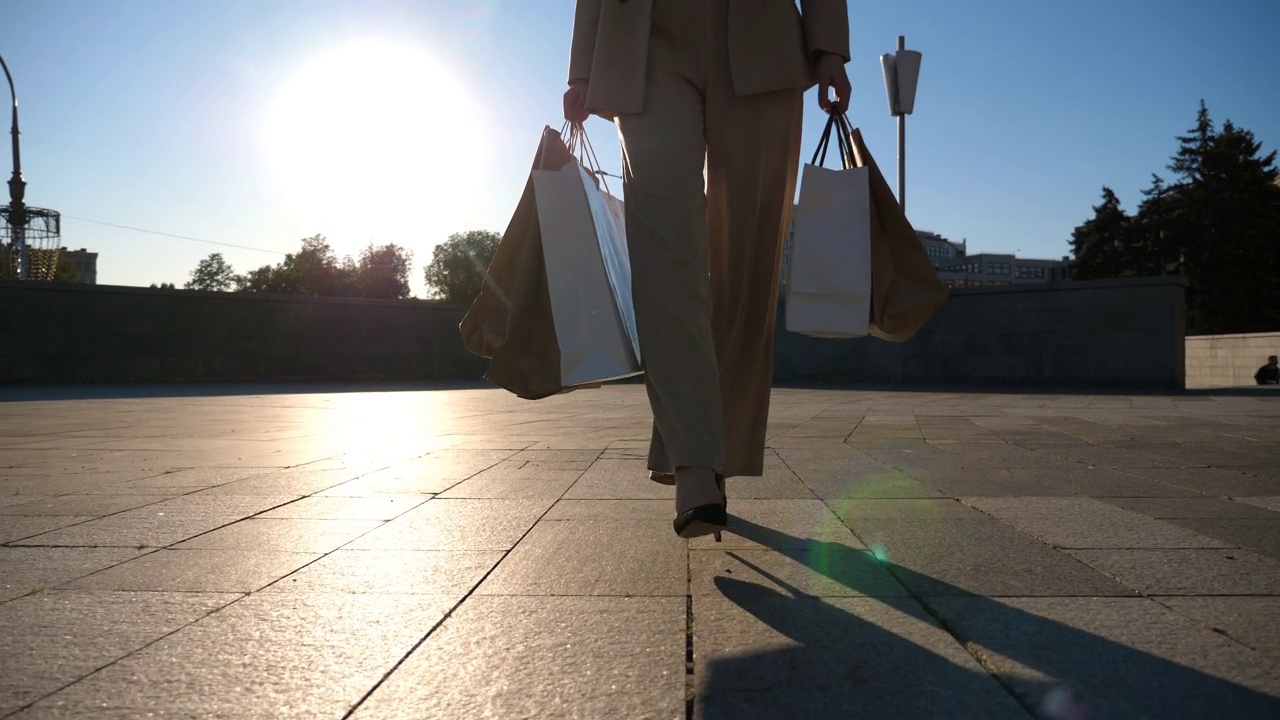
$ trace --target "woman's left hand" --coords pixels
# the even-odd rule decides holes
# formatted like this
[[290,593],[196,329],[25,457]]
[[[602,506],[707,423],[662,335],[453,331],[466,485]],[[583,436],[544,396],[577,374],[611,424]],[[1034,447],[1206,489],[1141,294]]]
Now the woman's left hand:
[[[845,59],[838,54],[822,52],[816,61],[815,72],[818,83],[818,99],[820,107],[826,112],[830,112],[833,105],[842,113],[847,111],[850,103],[851,85],[845,69]],[[834,104],[830,95],[833,89],[835,94]]]

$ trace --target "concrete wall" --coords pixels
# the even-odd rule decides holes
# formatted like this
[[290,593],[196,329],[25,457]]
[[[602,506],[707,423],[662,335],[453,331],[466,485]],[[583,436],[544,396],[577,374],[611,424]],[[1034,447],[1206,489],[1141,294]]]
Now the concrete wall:
[[105,286],[0,282],[0,381],[40,383],[322,379],[327,380],[441,380],[479,377],[484,364],[464,351],[456,329],[464,309],[427,301],[392,301],[180,291]]
[[[464,308],[425,301],[389,301],[178,291],[120,287],[0,282],[0,382],[53,383],[225,380],[439,380],[480,378],[485,362],[465,352],[456,329]],[[1182,388],[1184,379],[1183,284],[1175,278],[955,289],[951,298],[916,337],[901,345],[868,338],[844,341],[810,338],[786,332],[779,322],[775,379],[782,381],[847,381],[872,384],[960,384],[1079,388]]]
[[1255,385],[1254,374],[1270,355],[1280,355],[1280,332],[1249,334],[1193,336],[1186,338],[1186,380],[1188,388],[1228,387],[1234,386]]
[[1073,388],[1129,388],[1178,389],[1184,386],[1185,284],[1180,278],[1148,278],[954,289],[948,301],[914,338],[900,345],[875,339],[825,340],[785,332],[780,321],[775,376],[776,380],[841,379],[857,382],[923,384],[967,384]]

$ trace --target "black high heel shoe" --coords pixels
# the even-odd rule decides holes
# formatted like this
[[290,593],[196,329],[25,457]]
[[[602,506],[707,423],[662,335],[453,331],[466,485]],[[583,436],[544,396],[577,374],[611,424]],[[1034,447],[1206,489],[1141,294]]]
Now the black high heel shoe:
[[724,476],[716,473],[715,478],[717,486],[721,493],[722,501],[718,503],[700,505],[679,513],[673,521],[673,527],[677,535],[683,538],[692,538],[714,533],[716,543],[722,541],[721,533],[727,526],[727,502],[724,489]]

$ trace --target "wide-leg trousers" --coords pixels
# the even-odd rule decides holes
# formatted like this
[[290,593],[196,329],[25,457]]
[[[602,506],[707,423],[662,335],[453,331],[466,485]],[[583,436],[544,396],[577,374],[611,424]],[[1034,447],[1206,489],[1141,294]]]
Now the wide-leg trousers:
[[654,0],[643,113],[617,117],[624,155],[624,195],[637,327],[646,373],[646,386],[654,419],[648,466],[667,473],[681,466],[709,467],[728,475],[761,475],[771,386],[780,258],[792,211],[800,148],[802,89],[737,96],[731,79],[727,38],[728,0]]

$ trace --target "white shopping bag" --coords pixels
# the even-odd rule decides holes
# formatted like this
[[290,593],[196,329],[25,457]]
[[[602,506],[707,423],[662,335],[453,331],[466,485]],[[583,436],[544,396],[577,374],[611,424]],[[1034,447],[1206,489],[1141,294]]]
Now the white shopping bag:
[[532,175],[552,313],[561,361],[561,383],[567,388],[635,375],[642,371],[631,290],[631,277],[622,202],[601,190],[589,173],[576,161],[556,171],[534,170]]
[[867,167],[835,170],[822,167],[815,162],[803,168],[798,208],[795,215],[785,305],[785,327],[790,332],[826,338],[852,338],[868,335],[871,310],[871,220],[869,171]]

